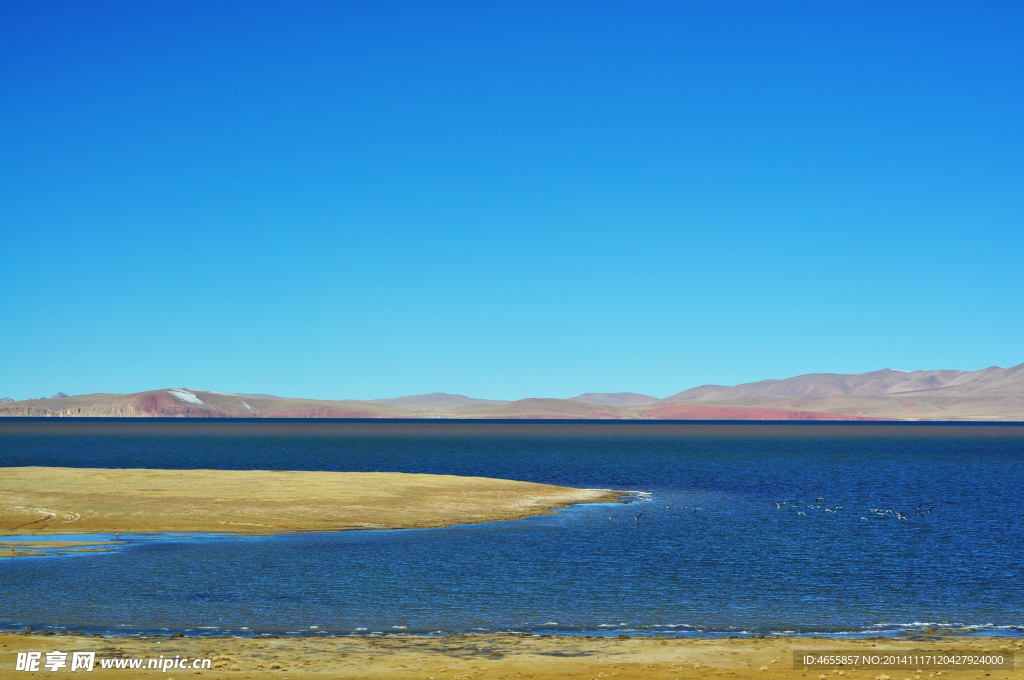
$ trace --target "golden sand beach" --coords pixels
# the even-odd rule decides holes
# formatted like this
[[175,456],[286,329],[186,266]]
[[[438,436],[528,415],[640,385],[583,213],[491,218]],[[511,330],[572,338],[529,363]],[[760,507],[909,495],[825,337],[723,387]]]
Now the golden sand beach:
[[[1024,645],[1019,638],[862,639],[844,640],[813,638],[674,639],[651,637],[626,639],[495,634],[486,635],[343,637],[266,638],[118,638],[0,633],[0,678],[33,677],[14,670],[18,651],[94,651],[97,659],[206,658],[213,660],[209,670],[173,669],[167,671],[96,668],[88,677],[98,680],[135,677],[252,679],[256,678],[402,680],[474,680],[479,679],[600,680],[720,678],[724,680],[884,679],[961,680],[980,678],[1015,680],[1024,677],[1019,662],[1013,670],[891,670],[838,668],[794,669],[793,650],[846,651],[859,654],[922,650],[933,653],[951,650],[974,653],[993,652],[1024,658]],[[33,675],[55,677],[63,673],[43,670]]]
[[396,473],[53,468],[45,467],[0,468],[0,535],[26,535],[119,532],[210,532],[254,535],[370,529],[425,528],[525,518],[579,503],[616,501],[616,493],[489,478]]

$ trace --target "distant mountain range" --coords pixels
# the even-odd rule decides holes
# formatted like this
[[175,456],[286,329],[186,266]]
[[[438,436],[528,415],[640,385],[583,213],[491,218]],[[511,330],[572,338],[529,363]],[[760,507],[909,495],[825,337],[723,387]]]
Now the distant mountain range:
[[808,374],[780,380],[765,380],[733,386],[703,385],[663,399],[636,393],[588,393],[568,399],[534,398],[511,401],[478,399],[456,394],[436,393],[375,400],[323,400],[279,397],[267,394],[232,394],[185,388],[171,388],[131,394],[97,394],[68,396],[61,392],[49,399],[0,400],[0,416],[57,417],[178,417],[548,419],[867,420],[967,420],[1024,421],[1024,363],[1010,368],[992,367],[977,371],[938,370],[910,372],[888,369],[858,374]]

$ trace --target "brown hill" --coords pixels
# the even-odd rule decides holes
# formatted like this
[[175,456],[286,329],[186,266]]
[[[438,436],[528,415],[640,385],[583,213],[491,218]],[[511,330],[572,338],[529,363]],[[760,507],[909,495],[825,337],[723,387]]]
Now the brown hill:
[[1011,368],[992,367],[971,372],[953,370],[919,371],[910,372],[887,369],[859,374],[807,374],[781,380],[766,380],[729,387],[710,385],[693,388],[669,397],[663,401],[728,401],[744,399],[782,397],[824,397],[844,395],[879,396],[911,393],[956,396],[1011,394],[1024,394],[1024,363]]
[[443,411],[443,417],[506,419],[611,419],[638,418],[636,414],[627,408],[600,404],[593,404],[563,399],[528,398],[499,405],[472,405]]
[[433,393],[395,398],[370,400],[368,403],[417,409],[445,409],[474,404],[488,404],[499,405],[508,403],[507,401],[478,399],[467,397],[463,395],[442,393]]
[[231,394],[184,388],[174,388],[130,394],[97,394],[0,403],[0,416],[63,417],[99,416],[128,417],[341,418],[576,419],[797,420],[1024,420],[1024,363],[1010,368],[993,367],[977,371],[938,370],[909,372],[887,369],[859,374],[808,374],[780,380],[767,380],[733,386],[706,385],[681,392],[663,400],[636,393],[588,393],[569,399],[533,398],[507,402],[440,393],[368,401],[283,398],[265,394]]
[[660,399],[646,395],[628,392],[621,392],[619,393],[587,393],[570,399],[570,401],[578,401],[595,404],[618,405],[640,405],[660,402]]
[[403,413],[362,402],[272,398],[213,392],[183,388],[173,388],[124,395],[116,394],[98,394],[71,396],[59,400],[39,399],[17,401],[0,406],[0,416],[57,417],[320,417],[346,418],[401,417]]

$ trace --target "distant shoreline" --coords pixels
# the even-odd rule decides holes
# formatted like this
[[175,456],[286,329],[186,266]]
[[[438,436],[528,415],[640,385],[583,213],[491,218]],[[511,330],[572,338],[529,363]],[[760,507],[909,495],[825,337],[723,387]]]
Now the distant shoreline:
[[853,425],[869,427],[875,425],[901,425],[928,426],[932,425],[1001,426],[1024,425],[1024,420],[988,420],[874,419],[846,420],[792,419],[772,420],[750,419],[659,419],[625,418],[454,418],[428,417],[383,417],[361,418],[240,417],[212,416],[200,417],[180,416],[0,416],[0,423],[21,421],[36,422],[179,422],[206,423],[226,422],[237,423],[381,423],[508,424],[598,424],[697,425],[808,425],[824,427]]
[[927,429],[940,427],[971,428],[1007,428],[1024,427],[1024,420],[810,420],[686,419],[594,419],[572,418],[420,418],[408,417],[352,418],[176,417],[148,416],[124,417],[106,416],[44,417],[7,416],[0,418],[0,434],[15,424],[42,424],[72,427],[76,424],[111,424],[144,426],[148,424],[186,424],[215,426],[220,424],[260,426],[265,425],[342,425],[405,426],[414,425],[467,427],[497,425],[522,426],[604,426],[629,428],[649,426],[660,429],[676,427],[685,428],[731,427],[748,428],[768,427],[775,428],[901,428]]

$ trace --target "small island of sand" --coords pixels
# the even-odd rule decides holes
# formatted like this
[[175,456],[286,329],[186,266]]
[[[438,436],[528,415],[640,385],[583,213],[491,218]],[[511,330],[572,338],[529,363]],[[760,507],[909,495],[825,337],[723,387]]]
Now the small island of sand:
[[0,469],[0,535],[26,535],[125,532],[208,532],[258,535],[362,529],[426,528],[525,518],[579,503],[616,501],[617,495],[609,491],[580,489],[509,480],[429,474],[277,471],[104,469],[17,467]]

